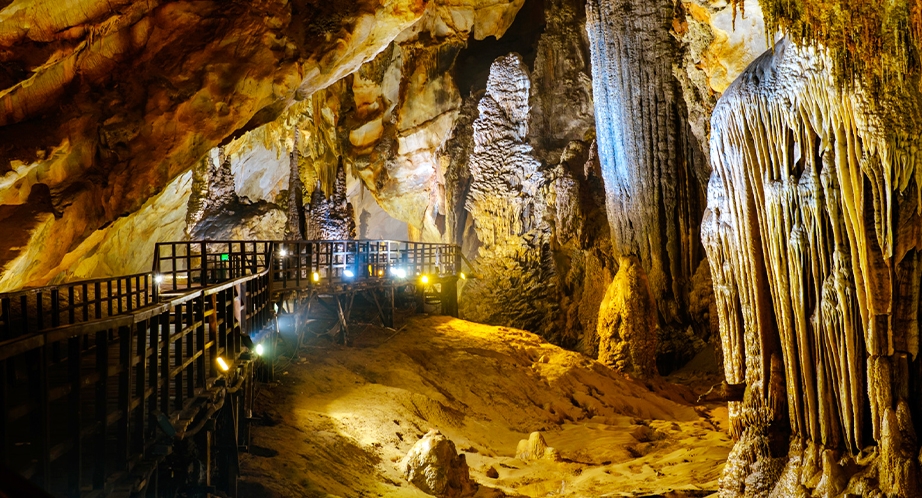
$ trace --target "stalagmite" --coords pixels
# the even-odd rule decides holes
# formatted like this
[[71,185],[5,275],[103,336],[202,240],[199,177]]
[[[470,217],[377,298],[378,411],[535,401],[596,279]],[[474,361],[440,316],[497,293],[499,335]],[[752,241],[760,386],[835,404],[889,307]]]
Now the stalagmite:
[[[922,99],[915,83],[869,91],[858,81],[837,91],[832,62],[820,52],[782,41],[755,62],[722,96],[712,116],[711,157],[713,167],[702,231],[716,293],[727,383],[747,383],[744,401],[731,404],[731,424],[738,441],[722,479],[722,496],[760,496],[777,484],[775,496],[786,496],[796,488],[815,496],[839,488],[839,464],[851,468],[842,492],[865,495],[876,489],[888,496],[917,496],[920,490],[915,427],[920,420],[918,349],[918,312],[922,241],[920,190],[922,183]],[[825,450],[841,455],[830,465]],[[819,471],[823,481],[810,480]]]
[[328,195],[324,192],[320,183],[316,185],[311,195],[309,204],[305,207],[306,211],[305,220],[305,237],[309,240],[347,240],[355,237],[355,224],[352,205],[348,201],[346,197],[346,183],[344,170],[341,164],[337,170],[332,192]]
[[657,332],[656,304],[648,288],[647,280],[639,261],[635,258],[622,257],[619,263],[619,269],[606,294],[599,311],[598,332],[600,337],[599,354],[599,361],[640,377],[651,377],[657,374],[656,364]]
[[529,129],[529,99],[532,83],[522,58],[517,53],[497,58],[491,67],[486,93],[478,105],[479,116],[473,123],[474,148],[469,160],[471,183],[466,207],[474,221],[474,228],[482,245],[479,250],[480,279],[467,284],[464,290],[466,306],[461,313],[473,320],[533,328],[552,314],[554,284],[548,244],[550,228],[544,219],[547,207],[545,192],[548,181],[527,140]]

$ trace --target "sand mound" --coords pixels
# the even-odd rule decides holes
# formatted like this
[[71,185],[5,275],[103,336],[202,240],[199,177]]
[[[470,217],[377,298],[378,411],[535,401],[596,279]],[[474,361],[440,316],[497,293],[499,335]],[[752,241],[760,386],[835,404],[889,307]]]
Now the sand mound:
[[[426,496],[405,482],[397,464],[429,429],[438,429],[465,454],[473,479],[482,484],[477,496],[639,496],[685,490],[680,496],[703,496],[716,489],[719,472],[732,444],[725,431],[726,406],[695,407],[681,402],[683,395],[662,396],[668,384],[645,385],[630,379],[593,360],[549,344],[534,334],[508,328],[487,326],[444,317],[416,317],[397,333],[370,328],[357,336],[351,348],[328,344],[305,348],[276,385],[261,388],[256,411],[274,422],[271,426],[254,427],[254,453],[243,456],[242,496],[388,496],[399,497]],[[558,455],[527,462],[515,458],[518,443],[537,430]]]

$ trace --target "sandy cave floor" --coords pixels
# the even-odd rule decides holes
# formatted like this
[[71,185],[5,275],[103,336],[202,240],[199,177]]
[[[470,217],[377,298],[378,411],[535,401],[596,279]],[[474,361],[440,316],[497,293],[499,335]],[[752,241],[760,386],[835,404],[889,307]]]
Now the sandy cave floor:
[[[403,479],[396,464],[431,427],[447,435],[466,456],[473,478],[481,485],[476,497],[536,496],[706,496],[717,490],[717,480],[732,443],[727,433],[726,404],[692,405],[693,390],[661,380],[644,385],[581,355],[550,344],[533,334],[510,328],[487,326],[441,316],[414,316],[397,332],[368,326],[358,332],[351,348],[325,342],[305,347],[279,371],[276,383],[260,386],[255,414],[265,422],[253,428],[251,452],[241,456],[240,497],[424,497]],[[527,462],[515,458],[517,442],[540,430],[549,445],[559,451],[560,461],[542,460]],[[498,471],[497,479],[485,476],[490,466]]]

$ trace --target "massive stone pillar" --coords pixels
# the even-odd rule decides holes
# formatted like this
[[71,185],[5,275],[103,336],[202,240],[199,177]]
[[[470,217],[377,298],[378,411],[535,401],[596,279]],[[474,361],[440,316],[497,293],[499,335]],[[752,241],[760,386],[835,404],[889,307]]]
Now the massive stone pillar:
[[636,256],[640,261],[663,323],[676,325],[687,324],[688,283],[704,256],[697,236],[703,202],[703,190],[693,170],[702,166],[702,153],[687,125],[681,94],[673,74],[673,65],[676,58],[676,43],[670,32],[675,4],[670,0],[588,0],[587,5],[587,30],[590,42],[598,150],[606,189],[608,217],[616,256]]
[[922,101],[917,80],[868,91],[860,79],[838,90],[833,59],[783,41],[752,64],[722,96],[712,116],[711,155],[713,171],[708,188],[708,209],[701,227],[716,294],[727,383],[746,383],[744,401],[730,403],[732,433],[739,438],[721,478],[722,496],[841,496],[920,496],[917,430],[921,422],[919,348],[919,288],[922,277],[922,189]]

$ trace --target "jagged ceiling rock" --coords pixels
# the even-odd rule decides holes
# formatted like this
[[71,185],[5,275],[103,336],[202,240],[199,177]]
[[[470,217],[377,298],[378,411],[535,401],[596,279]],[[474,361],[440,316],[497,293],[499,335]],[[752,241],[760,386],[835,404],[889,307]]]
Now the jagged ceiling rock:
[[714,170],[708,188],[708,207],[701,233],[708,252],[719,318],[727,383],[748,385],[743,403],[731,402],[731,425],[738,440],[722,479],[723,496],[760,496],[774,488],[777,496],[840,494],[914,496],[920,487],[919,446],[915,429],[922,417],[918,363],[920,282],[922,278],[922,159],[922,99],[917,78],[902,86],[878,87],[871,73],[864,78],[871,84],[838,87],[836,62],[820,52],[784,41],[755,61],[721,98],[712,118],[711,157]]
[[[435,34],[450,26],[479,37],[503,34],[524,0],[429,3],[414,0],[343,2],[298,1],[224,2],[101,2],[88,0],[71,2],[35,2],[15,0],[0,11],[0,119],[0,206],[19,206],[26,223],[6,217],[1,230],[12,235],[0,242],[3,268],[0,289],[41,284],[61,276],[59,263],[67,257],[78,260],[84,255],[70,253],[78,249],[82,241],[122,216],[129,216],[218,144],[275,119],[284,109],[352,73],[400,36],[410,40],[424,29]],[[48,186],[50,202],[28,204],[30,193],[37,184]]]

